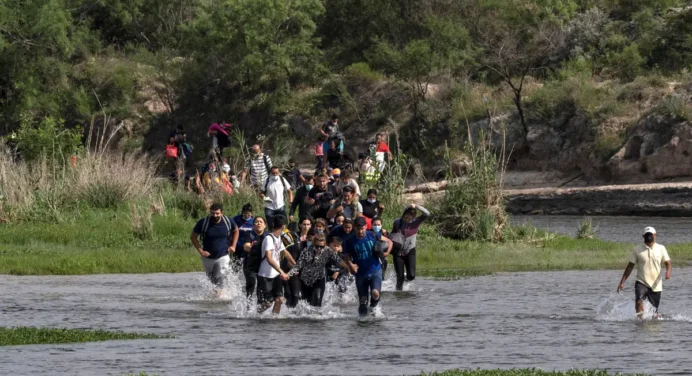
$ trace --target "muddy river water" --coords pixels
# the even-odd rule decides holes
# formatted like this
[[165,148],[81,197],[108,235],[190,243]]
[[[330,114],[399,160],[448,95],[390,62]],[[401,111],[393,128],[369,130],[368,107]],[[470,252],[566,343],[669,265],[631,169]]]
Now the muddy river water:
[[633,319],[633,279],[623,294],[614,294],[621,271],[587,271],[502,274],[454,281],[415,280],[404,292],[394,293],[390,276],[382,300],[382,314],[359,322],[353,294],[340,297],[329,290],[324,309],[318,313],[302,306],[292,311],[285,311],[277,318],[247,313],[239,283],[235,283],[222,300],[214,300],[199,273],[173,274],[25,277],[0,276],[0,325],[90,328],[175,335],[173,339],[117,341],[71,344],[0,347],[0,375],[103,375],[145,371],[165,375],[300,375],[398,375],[453,368],[495,368],[536,367],[546,369],[594,368],[625,372],[643,372],[653,374],[692,374],[692,270],[676,268],[671,281],[666,281],[661,307],[665,319],[640,321]]

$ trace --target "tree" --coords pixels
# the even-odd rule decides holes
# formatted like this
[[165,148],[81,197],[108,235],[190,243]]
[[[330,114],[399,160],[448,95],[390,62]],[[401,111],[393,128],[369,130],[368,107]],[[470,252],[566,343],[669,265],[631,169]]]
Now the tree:
[[[522,98],[526,77],[545,69],[559,62],[558,57],[564,45],[564,40],[561,26],[552,21],[545,19],[522,25],[508,23],[506,19],[496,14],[490,14],[490,18],[476,24],[476,30],[478,43],[484,51],[481,58],[483,66],[498,75],[500,79],[508,85],[513,94],[513,100],[518,112],[525,136],[529,133]],[[493,25],[488,28],[481,25]]]

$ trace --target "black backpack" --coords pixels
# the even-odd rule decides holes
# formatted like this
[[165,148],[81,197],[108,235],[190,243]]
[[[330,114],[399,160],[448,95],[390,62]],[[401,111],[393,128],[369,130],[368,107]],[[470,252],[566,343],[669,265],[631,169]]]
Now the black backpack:
[[255,238],[254,242],[247,256],[244,268],[249,271],[256,273],[259,271],[261,264],[265,257],[262,251],[262,245],[264,240],[268,235],[265,233]]
[[[230,238],[233,230],[234,224],[231,219],[224,215],[223,217],[222,215],[222,222],[226,225],[227,229],[227,236]],[[208,216],[204,218],[204,219],[202,227],[202,231],[199,235],[201,240],[203,241],[207,231],[208,231],[210,221],[210,217]]]

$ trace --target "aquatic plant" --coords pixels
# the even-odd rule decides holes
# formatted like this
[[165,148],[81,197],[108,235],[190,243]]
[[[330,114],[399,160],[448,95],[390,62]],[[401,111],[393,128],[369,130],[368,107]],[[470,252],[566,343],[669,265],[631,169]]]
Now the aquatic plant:
[[56,328],[16,327],[6,328],[0,327],[0,346],[28,345],[33,344],[43,344],[66,343],[87,342],[113,340],[148,339],[173,338],[171,337],[152,334],[136,333],[129,333],[113,331],[76,329]]
[[598,231],[598,225],[594,227],[592,218],[586,215],[582,220],[578,222],[578,225],[576,235],[577,239],[593,239]]

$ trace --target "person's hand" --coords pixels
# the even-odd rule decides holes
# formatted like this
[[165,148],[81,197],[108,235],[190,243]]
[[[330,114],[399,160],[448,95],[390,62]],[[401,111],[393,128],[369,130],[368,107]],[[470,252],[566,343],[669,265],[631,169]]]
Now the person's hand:
[[294,215],[290,215],[289,218],[290,222],[293,222],[294,220]]
[[333,205],[335,201],[335,200],[332,200],[328,202],[330,203],[328,204]]
[[202,257],[206,258],[210,257],[210,253],[206,251],[202,250],[198,250],[198,251]]
[[416,209],[416,204],[414,203],[409,206],[411,209]]
[[672,271],[671,270],[667,270],[666,272],[665,279],[668,280],[671,278]]
[[379,207],[380,210],[384,210],[385,208],[385,207],[381,202],[378,207]]
[[339,274],[339,272],[335,272],[331,277],[331,280],[336,280],[338,278]]
[[311,198],[307,198],[306,201],[306,203],[310,204],[308,205],[313,205],[315,204],[315,200]]
[[236,250],[236,247],[235,246],[231,246],[230,248],[229,246],[229,253],[233,253],[234,254]]
[[352,264],[350,268],[350,270],[352,274],[356,274],[358,270],[358,266],[356,264]]
[[264,193],[260,193],[259,196],[261,199],[264,199],[265,197]]
[[289,280],[290,277],[285,273],[283,271],[280,275],[280,278],[285,281]]
[[336,212],[339,213],[339,212],[343,212],[344,209],[343,206],[340,206],[336,208]]
[[622,283],[618,286],[617,291],[617,293],[621,293],[621,292],[624,288],[624,283]]

